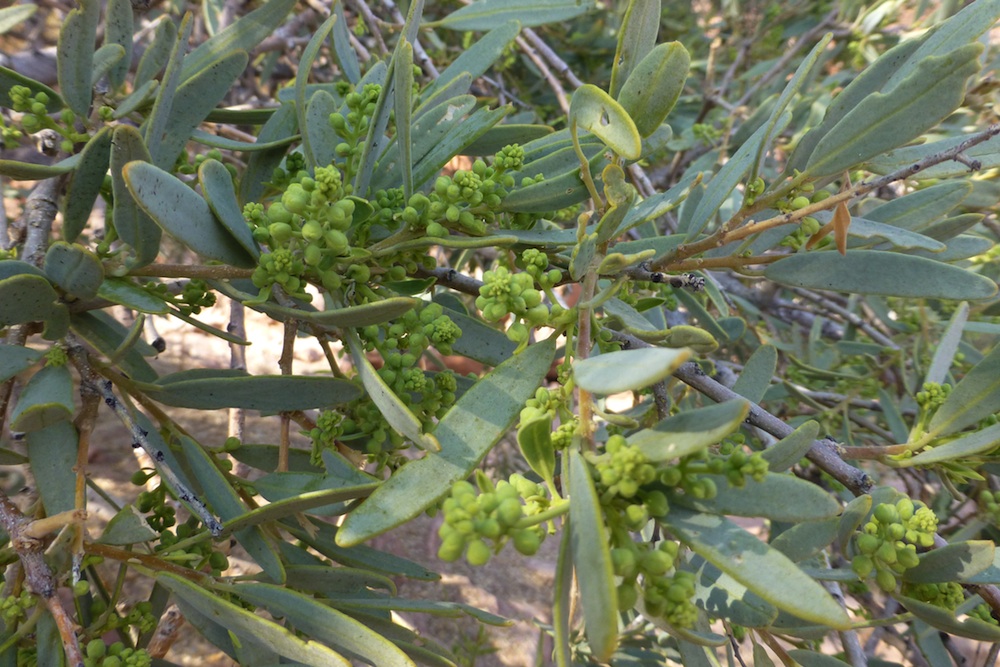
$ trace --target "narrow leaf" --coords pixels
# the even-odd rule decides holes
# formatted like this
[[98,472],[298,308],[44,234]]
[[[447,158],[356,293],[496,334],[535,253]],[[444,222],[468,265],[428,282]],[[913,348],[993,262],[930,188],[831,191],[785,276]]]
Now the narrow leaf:
[[260,250],[245,219],[242,214],[236,194],[232,176],[222,163],[213,159],[207,159],[198,167],[198,176],[205,199],[216,218],[246,252],[256,260],[260,255]]
[[211,369],[197,369],[163,376],[156,385],[144,385],[143,389],[156,401],[172,406],[208,410],[227,408],[241,408],[272,413],[284,411],[312,409],[349,402],[360,394],[359,387],[350,381],[324,376],[249,375],[241,371],[226,371]]
[[574,379],[581,388],[594,393],[604,395],[645,388],[668,377],[690,357],[691,351],[684,348],[676,349],[650,348],[617,351],[582,360],[576,360],[573,364]]
[[115,127],[112,142],[110,163],[111,167],[112,187],[115,204],[113,211],[113,220],[118,236],[133,249],[134,256],[128,264],[133,267],[142,267],[154,261],[158,253],[162,234],[161,229],[138,204],[129,191],[123,173],[125,165],[132,161],[152,162],[152,158],[139,131],[130,125],[122,124]]
[[260,617],[240,606],[224,600],[198,584],[172,574],[160,572],[156,577],[158,582],[200,613],[228,629],[237,637],[252,642],[262,642],[284,657],[312,667],[351,667],[350,662],[334,651],[314,641],[300,639],[294,633],[272,621]]
[[711,445],[717,444],[725,437],[737,429],[746,417],[749,410],[749,403],[741,400],[732,400],[707,407],[685,410],[676,415],[666,418],[651,428],[638,431],[628,437],[629,444],[638,447],[649,460],[655,462],[664,462],[701,451]]
[[33,430],[26,437],[27,443],[26,450],[32,474],[47,515],[51,516],[61,512],[76,509],[75,491],[77,479],[75,470],[79,442],[77,430],[70,421],[61,421],[39,430]]
[[532,0],[479,0],[453,12],[440,21],[428,23],[424,27],[440,27],[461,31],[487,31],[502,23],[517,19],[525,28],[549,23],[563,22],[581,15],[591,10],[594,5],[593,0],[549,0],[543,3]]
[[953,314],[944,332],[938,341],[931,363],[924,379],[924,383],[944,383],[960,344],[963,330],[969,314],[969,306],[967,302],[962,302]]
[[20,395],[11,413],[10,427],[12,431],[26,432],[37,431],[71,419],[74,412],[72,379],[67,366],[46,366],[40,370],[28,381]]
[[620,100],[619,92],[632,71],[637,65],[655,46],[661,18],[661,0],[630,0],[625,12],[620,30],[613,64],[609,94]]
[[410,520],[449,492],[452,484],[467,477],[515,420],[525,401],[532,396],[549,368],[555,353],[555,341],[550,339],[533,345],[499,365],[467,391],[440,421],[434,433],[441,446],[441,453],[429,453],[422,459],[409,462],[398,470],[356,509],[347,516],[337,535],[337,545],[352,546]]
[[502,24],[494,23],[486,34],[478,38],[456,58],[447,67],[421,94],[422,103],[430,99],[449,84],[465,75],[474,80],[481,76],[500,59],[504,52],[520,31],[520,24],[516,19]]
[[350,41],[350,34],[343,10],[343,1],[335,0],[333,6],[333,13],[337,17],[332,30],[332,41],[338,64],[349,82],[356,85],[361,80],[361,69],[357,54]]
[[763,398],[777,367],[777,349],[772,345],[766,344],[758,347],[746,362],[743,369],[732,388],[735,392],[755,403],[759,403]]
[[614,651],[618,642],[618,609],[614,575],[609,546],[610,540],[604,517],[589,468],[575,445],[569,451],[568,477],[570,496],[570,542],[583,612],[586,637],[595,658],[601,662],[606,662]]
[[773,472],[782,472],[789,469],[803,458],[812,446],[819,432],[819,423],[813,420],[809,420],[797,428],[790,434],[764,451],[762,455],[769,464],[769,469]]
[[112,143],[112,128],[106,125],[89,140],[81,153],[80,161],[67,194],[63,222],[63,238],[70,242],[75,241],[85,227],[104,182],[104,178],[108,171],[110,154]]
[[0,383],[4,382],[30,367],[42,356],[42,352],[18,345],[0,344]]
[[775,606],[805,620],[837,629],[847,629],[851,622],[843,609],[821,585],[805,574],[789,559],[723,517],[696,513],[679,508],[671,508],[670,512],[661,519],[676,536],[694,551]]
[[900,595],[893,596],[908,610],[921,620],[939,630],[955,635],[981,641],[993,643],[1000,642],[1000,627],[972,617],[959,621],[951,611],[931,604]]
[[305,138],[304,145],[307,143],[315,167],[323,167],[331,164],[336,157],[335,148],[341,140],[334,130],[329,121],[330,115],[338,110],[338,103],[330,93],[325,90],[321,89],[314,92],[307,104],[302,131]]
[[82,0],[79,7],[69,12],[60,29],[57,53],[57,70],[60,90],[68,107],[79,116],[87,116],[92,96],[91,77],[92,73],[97,29],[100,15],[100,4],[98,0]]
[[757,516],[790,523],[821,520],[838,515],[841,509],[839,504],[830,494],[811,483],[789,475],[769,473],[760,481],[747,479],[741,488],[728,483],[724,475],[708,475],[714,481],[718,490],[712,499],[695,499],[683,494],[669,495],[672,505],[678,504],[714,514],[752,517]]
[[920,298],[937,298],[959,300],[978,300],[990,298],[997,293],[996,283],[986,277],[952,266],[921,257],[874,250],[851,250],[844,256],[829,252],[796,253],[769,265],[764,272],[765,277],[785,285],[851,293]]
[[998,346],[963,377],[951,392],[945,402],[934,415],[928,427],[929,434],[939,436],[952,434],[976,423],[1000,410],[1000,346]]
[[398,44],[395,58],[394,81],[395,93],[394,100],[396,131],[396,142],[399,148],[400,164],[402,175],[402,182],[404,197],[408,201],[413,192],[414,182],[411,149],[411,122],[413,77],[413,46],[404,39]]
[[991,451],[1000,443],[1000,424],[993,425],[934,447],[925,450],[911,458],[902,460],[896,463],[901,467],[932,465],[953,460],[969,458]]
[[126,76],[132,64],[132,54],[134,27],[132,5],[129,0],[109,0],[105,14],[105,44],[116,44],[121,46],[123,50],[123,58],[109,71],[109,79],[113,88],[119,88],[124,84]]

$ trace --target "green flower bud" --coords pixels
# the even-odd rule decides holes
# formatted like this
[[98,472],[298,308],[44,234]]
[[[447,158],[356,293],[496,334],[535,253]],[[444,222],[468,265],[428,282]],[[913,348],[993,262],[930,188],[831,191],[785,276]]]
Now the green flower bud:
[[862,554],[871,555],[875,553],[882,541],[874,535],[866,534],[862,534],[857,537],[856,542],[859,550]]
[[874,568],[874,563],[871,557],[867,555],[861,554],[854,557],[851,564],[852,569],[859,577],[863,579],[868,577]]
[[893,592],[896,587],[896,580],[894,576],[889,570],[879,569],[876,574],[876,582],[880,589],[886,592]]
[[533,529],[532,528],[515,531],[513,538],[515,549],[523,555],[528,556],[534,555],[539,549],[541,542],[541,538],[538,532]]
[[792,210],[799,210],[806,207],[811,203],[808,197],[802,196],[797,196],[790,202],[790,206]]
[[634,608],[638,600],[638,592],[635,583],[631,582],[623,582],[616,587],[618,609],[621,611],[626,611]]
[[673,559],[667,554],[657,549],[648,551],[643,556],[639,567],[645,574],[655,576],[662,576],[673,567]]
[[491,556],[491,551],[488,545],[482,539],[475,539],[469,543],[466,554],[466,558],[469,564],[473,566],[481,566],[486,564],[489,560]]
[[876,506],[874,513],[874,517],[878,520],[879,523],[886,524],[895,523],[899,521],[899,516],[895,506],[885,503]]

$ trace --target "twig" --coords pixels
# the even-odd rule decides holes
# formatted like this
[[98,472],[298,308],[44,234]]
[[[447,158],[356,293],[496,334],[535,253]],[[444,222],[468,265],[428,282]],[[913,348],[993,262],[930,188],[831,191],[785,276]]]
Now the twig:
[[538,68],[544,78],[549,85],[556,97],[562,111],[568,118],[569,112],[569,102],[562,85],[535,48],[522,36],[515,37],[515,42],[518,46]]
[[[294,320],[289,320],[284,323],[284,333],[282,353],[279,359],[279,367],[282,375],[291,375],[293,370],[294,345],[298,329],[298,323]],[[280,438],[277,468],[277,472],[284,472],[288,470],[290,439],[290,418],[287,412],[282,412],[280,418]]]
[[563,76],[574,88],[578,88],[584,84],[575,74],[566,62],[561,59],[538,35],[532,28],[524,28],[522,31],[525,39],[530,42],[535,49],[551,64],[555,67],[559,75]]
[[348,0],[351,7],[363,20],[367,26],[369,32],[375,40],[382,55],[388,54],[388,50],[382,37],[381,32],[382,32],[379,19],[372,13],[368,3],[360,0]]
[[58,198],[64,182],[63,176],[40,181],[26,200],[23,214],[26,222],[26,237],[22,256],[23,260],[36,266],[40,266],[46,252],[52,224],[58,211]]
[[897,351],[900,347],[888,337],[872,327],[863,318],[833,302],[828,298],[810,290],[802,288],[791,288],[794,293],[830,311],[839,315],[852,325],[863,331],[876,343]]
[[158,472],[176,492],[179,500],[186,503],[205,525],[213,536],[222,534],[222,523],[210,513],[205,504],[180,479],[166,464],[164,453],[149,441],[148,434],[137,422],[126,407],[115,395],[112,382],[100,376],[90,365],[84,347],[71,333],[66,339],[70,344],[70,356],[79,372],[82,384],[87,384],[95,389],[131,434],[134,447],[141,447],[157,465]]

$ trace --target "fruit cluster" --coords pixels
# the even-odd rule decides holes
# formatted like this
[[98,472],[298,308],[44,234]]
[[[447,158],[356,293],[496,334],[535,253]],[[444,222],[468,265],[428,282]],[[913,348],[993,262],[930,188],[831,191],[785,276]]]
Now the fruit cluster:
[[17,622],[20,619],[26,615],[27,610],[35,606],[37,599],[26,590],[22,590],[21,595],[11,595],[0,598],[0,617],[7,628],[12,628]]
[[697,611],[690,599],[695,594],[694,575],[686,571],[676,570],[672,576],[667,573],[675,567],[679,551],[678,543],[667,540],[654,547],[647,543],[638,543],[626,538],[620,545],[612,548],[611,555],[614,574],[622,579],[617,587],[618,606],[623,612],[636,606],[641,591],[646,615],[663,618],[673,626],[687,628],[693,625],[697,617]]
[[544,487],[518,474],[512,475],[507,482],[502,480],[495,485],[482,473],[476,475],[478,488],[465,480],[454,483],[450,496],[442,504],[444,522],[438,531],[442,541],[438,554],[439,559],[450,562],[456,560],[464,554],[469,564],[476,566],[486,564],[493,553],[499,552],[509,540],[521,554],[530,556],[537,552],[546,534],[536,517],[550,505]]
[[928,507],[904,497],[894,503],[881,503],[874,510],[870,519],[855,538],[856,554],[852,560],[852,570],[862,578],[867,578],[874,570],[877,586],[887,592],[895,591],[898,576],[919,563],[916,549],[933,547],[938,518]]
[[90,641],[85,648],[84,667],[150,667],[152,660],[151,656],[143,649],[128,648],[121,642],[115,642],[109,646],[105,644],[104,640],[98,638]]
[[992,491],[985,489],[978,495],[978,504],[982,511],[986,514],[986,518],[992,523],[996,525],[1000,525],[1000,491]]
[[915,599],[926,602],[951,611],[955,611],[965,598],[963,590],[960,584],[953,582],[931,584],[904,584],[902,589],[904,594]]
[[155,548],[157,555],[166,560],[184,565],[193,569],[201,569],[207,567],[214,575],[218,575],[229,568],[228,556],[220,551],[214,551],[212,540],[206,539],[206,529],[197,530],[199,523],[196,519],[192,517],[182,524],[178,525],[175,531],[165,530],[161,531],[159,541]]
[[526,344],[531,329],[542,325],[547,322],[550,316],[549,308],[544,304],[542,292],[535,288],[535,280],[529,272],[512,272],[504,266],[499,266],[495,269],[486,271],[475,303],[486,322],[497,322],[512,315],[514,320],[507,329],[507,335],[509,339],[520,344]]

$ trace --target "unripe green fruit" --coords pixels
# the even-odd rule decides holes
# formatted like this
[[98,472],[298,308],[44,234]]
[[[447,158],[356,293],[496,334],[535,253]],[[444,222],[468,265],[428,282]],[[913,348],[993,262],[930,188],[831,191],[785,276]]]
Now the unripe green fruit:
[[498,521],[494,519],[485,519],[475,523],[478,535],[491,539],[497,539],[501,534],[501,527]]
[[876,557],[883,562],[891,565],[897,561],[897,555],[896,550],[893,544],[889,542],[883,542],[879,547],[876,553]]
[[881,543],[881,542],[877,536],[868,534],[863,534],[858,536],[857,543],[858,548],[861,553],[867,555],[873,555]]
[[689,596],[687,588],[681,584],[675,583],[669,586],[666,593],[666,597],[668,600],[677,604],[687,601]]
[[673,565],[673,559],[666,554],[658,550],[652,550],[644,553],[641,561],[640,568],[644,573],[654,576],[660,576],[666,573]]
[[81,597],[85,595],[89,592],[90,588],[89,583],[85,580],[81,580],[76,582],[73,586],[73,593],[74,597]]
[[852,569],[859,577],[863,579],[868,577],[874,568],[874,563],[870,556],[862,554],[855,556],[852,560]]
[[622,547],[612,548],[610,553],[614,572],[615,575],[628,579],[632,578],[635,574],[636,568],[636,560],[634,550]]
[[491,555],[491,551],[488,545],[480,539],[476,539],[469,543],[466,558],[469,564],[475,566],[481,566],[486,564],[489,560]]
[[86,649],[87,657],[96,660],[104,657],[106,653],[107,648],[103,640],[96,638],[88,642]]
[[896,584],[896,580],[893,574],[890,571],[879,569],[876,575],[876,582],[880,589],[886,592],[891,592],[895,590]]
[[497,517],[502,524],[506,526],[512,526],[523,517],[523,508],[520,502],[514,498],[506,498],[501,502],[497,508]]
[[900,520],[907,521],[913,517],[915,509],[914,503],[908,498],[902,498],[896,504],[896,508],[899,514]]
[[516,550],[523,555],[527,556],[531,556],[538,552],[541,542],[541,538],[536,530],[530,528],[521,530],[515,532],[513,536],[514,545]]
[[634,583],[627,583],[623,582],[616,587],[618,609],[621,611],[626,611],[634,608],[638,600],[638,592]]
[[448,562],[454,562],[461,556],[465,546],[465,542],[462,536],[456,533],[452,533],[444,538],[438,552],[438,558],[443,561]]
[[901,524],[895,523],[889,525],[886,530],[886,535],[890,540],[895,541],[901,540],[904,536],[906,532],[905,527]]
[[625,514],[625,519],[628,526],[634,529],[638,529],[645,525],[649,520],[649,516],[648,512],[644,506],[634,504],[627,507]]
[[802,196],[796,196],[790,203],[790,207],[794,210],[799,210],[806,207],[811,203],[808,197]]
[[213,570],[221,572],[227,570],[229,567],[229,562],[227,556],[221,552],[213,551],[209,558],[209,564],[212,569]]
[[874,512],[874,516],[878,521],[879,523],[886,524],[895,523],[899,521],[899,515],[895,507],[884,503],[877,506]]

